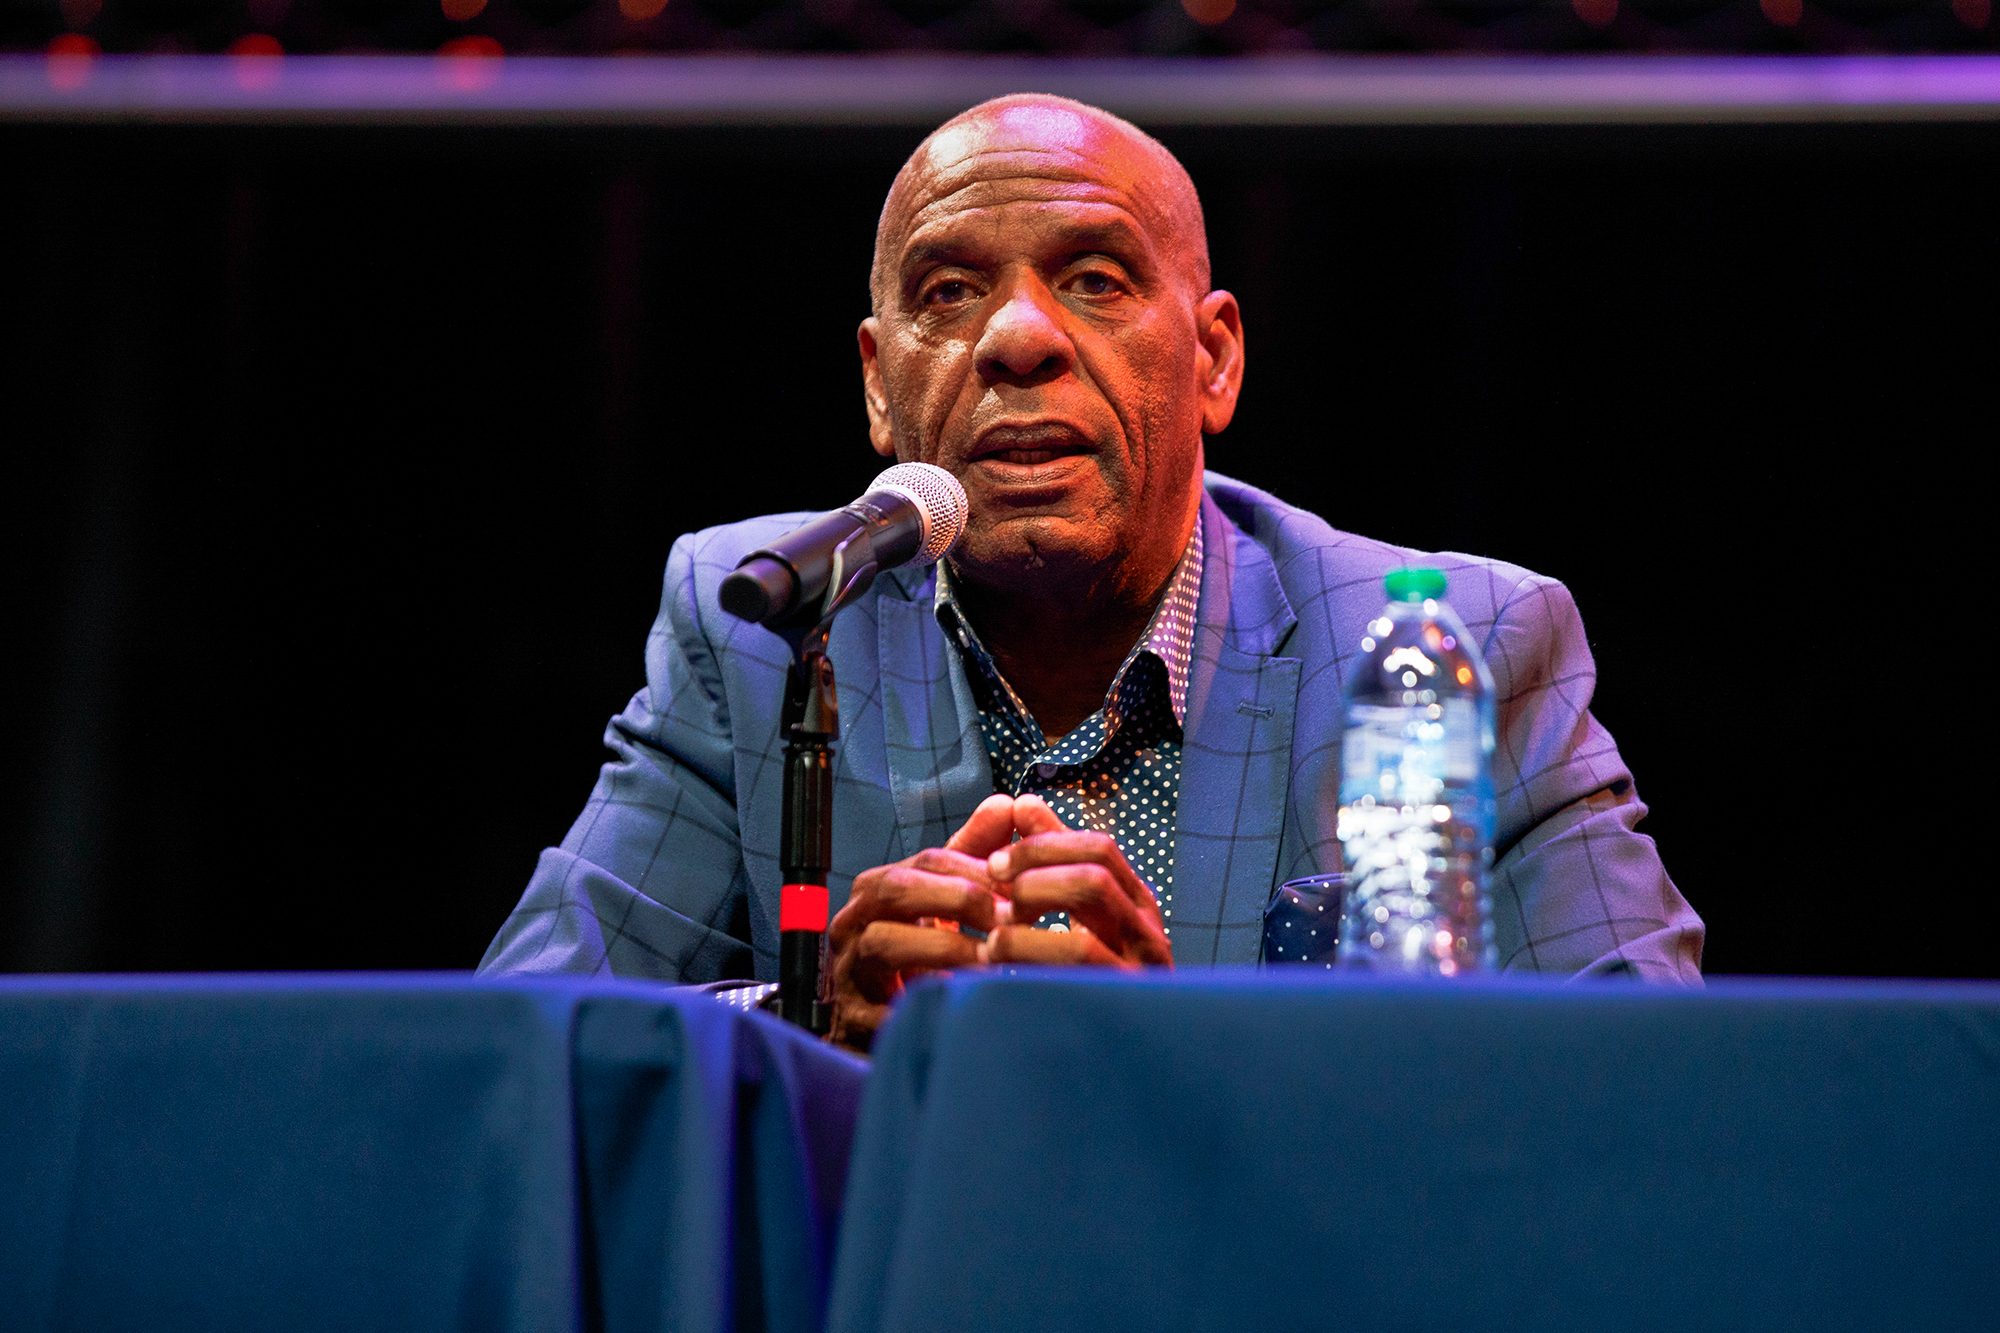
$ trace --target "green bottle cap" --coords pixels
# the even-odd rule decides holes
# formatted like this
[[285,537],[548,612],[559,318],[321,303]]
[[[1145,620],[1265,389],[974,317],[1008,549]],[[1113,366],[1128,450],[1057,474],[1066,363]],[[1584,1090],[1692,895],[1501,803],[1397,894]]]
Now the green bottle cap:
[[1418,602],[1428,599],[1442,597],[1447,587],[1447,579],[1443,572],[1428,568],[1405,568],[1392,571],[1384,577],[1385,590],[1392,601]]

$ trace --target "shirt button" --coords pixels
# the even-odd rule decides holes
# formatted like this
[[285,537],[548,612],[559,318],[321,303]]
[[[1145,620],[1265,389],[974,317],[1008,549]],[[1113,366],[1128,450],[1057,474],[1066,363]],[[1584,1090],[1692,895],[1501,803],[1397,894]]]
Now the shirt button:
[[1035,773],[1038,779],[1045,782],[1053,780],[1058,774],[1060,770],[1060,764],[1045,761],[1035,764]]

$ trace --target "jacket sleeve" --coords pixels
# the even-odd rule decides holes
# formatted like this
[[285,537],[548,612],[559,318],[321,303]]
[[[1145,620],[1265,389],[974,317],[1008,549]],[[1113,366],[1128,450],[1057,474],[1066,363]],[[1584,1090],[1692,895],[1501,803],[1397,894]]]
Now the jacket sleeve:
[[1668,877],[1652,839],[1635,828],[1647,811],[1611,736],[1589,711],[1596,681],[1595,667],[1573,599],[1561,583],[1529,574],[1501,607],[1484,652],[1498,687],[1494,779],[1498,807],[1492,885],[1493,913],[1501,967],[1549,973],[1596,975],[1630,973],[1646,979],[1699,984],[1704,925]]
[[678,982],[701,982],[752,973],[747,914],[748,884],[739,841],[730,714],[716,654],[702,626],[695,586],[701,550],[691,535],[677,540],[668,561],[661,610],[647,645],[647,684],[608,725],[604,739],[614,758],[605,764],[585,808],[560,845],[543,851],[525,894],[485,953],[480,972],[616,974]]

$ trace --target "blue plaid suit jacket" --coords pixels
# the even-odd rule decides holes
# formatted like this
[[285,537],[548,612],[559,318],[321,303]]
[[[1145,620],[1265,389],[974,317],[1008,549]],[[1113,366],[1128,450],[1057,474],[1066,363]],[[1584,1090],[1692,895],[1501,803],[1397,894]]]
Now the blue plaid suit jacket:
[[[1496,870],[1493,897],[1500,959],[1507,968],[1559,973],[1628,972],[1659,980],[1698,981],[1703,925],[1667,877],[1651,839],[1635,830],[1645,811],[1611,737],[1589,713],[1596,672],[1573,601],[1561,584],[1518,567],[1466,555],[1420,553],[1347,534],[1260,491],[1211,472],[1201,513],[1206,551],[1186,718],[1176,855],[1176,965],[1255,963],[1264,909],[1281,881],[1335,867],[1341,688],[1391,568],[1418,562],[1447,570],[1452,604],[1481,645],[1498,687]],[[647,684],[606,730],[612,758],[562,846],[544,851],[524,896],[487,952],[481,970],[618,974],[692,983],[739,975],[776,979],[782,758],[777,716],[787,655],[778,637],[720,612],[717,586],[742,556],[807,517],[789,513],[683,536],[668,560],[662,608],[647,643]],[[832,900],[837,910],[858,873],[942,843],[995,788],[964,665],[933,619],[934,569],[892,570],[837,621],[831,639],[844,727],[836,762]]]

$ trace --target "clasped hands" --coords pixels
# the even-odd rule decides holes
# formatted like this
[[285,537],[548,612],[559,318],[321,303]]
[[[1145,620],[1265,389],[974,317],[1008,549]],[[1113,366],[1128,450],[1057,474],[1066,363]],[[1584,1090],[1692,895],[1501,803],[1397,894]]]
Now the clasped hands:
[[[1039,796],[989,796],[945,845],[857,876],[846,904],[829,924],[828,944],[833,1004],[831,1039],[850,1048],[866,1050],[907,979],[925,972],[1011,963],[1132,968],[1173,963],[1156,899],[1107,834],[1068,829]],[[1072,926],[1067,933],[1032,929],[1042,914],[1067,911]],[[983,941],[960,931],[960,926],[987,933]]]

